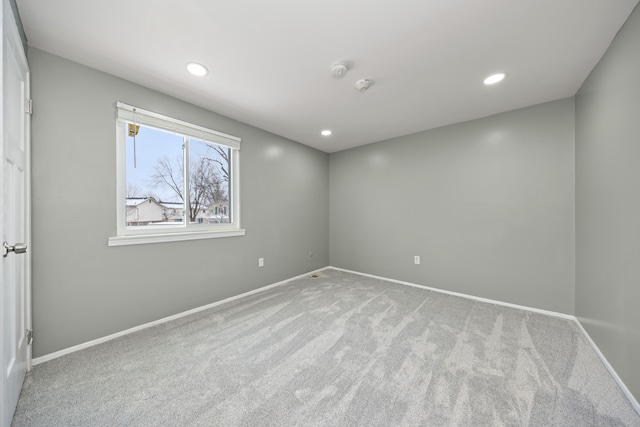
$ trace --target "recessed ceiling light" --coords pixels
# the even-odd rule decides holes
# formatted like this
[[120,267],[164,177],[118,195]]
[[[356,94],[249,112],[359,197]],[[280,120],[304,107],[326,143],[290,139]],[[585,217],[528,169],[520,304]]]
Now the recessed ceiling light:
[[505,78],[505,74],[503,73],[498,73],[490,76],[485,79],[484,82],[485,85],[492,85],[501,81]]
[[321,133],[323,136],[330,136],[332,133],[332,131],[327,129],[328,130],[322,130]]
[[194,62],[190,62],[186,64],[187,70],[192,74],[196,76],[201,77],[206,76],[208,73],[208,69],[203,65],[199,63]]

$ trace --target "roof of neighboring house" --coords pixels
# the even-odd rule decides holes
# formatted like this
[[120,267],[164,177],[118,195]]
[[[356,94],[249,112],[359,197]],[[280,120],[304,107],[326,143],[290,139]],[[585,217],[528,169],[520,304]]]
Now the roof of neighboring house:
[[[184,202],[166,202],[158,200],[152,197],[144,197],[142,198],[126,198],[126,206],[130,206],[134,207],[139,205],[147,201],[151,201],[163,207],[170,209],[184,209]],[[208,206],[203,206],[202,208],[204,211],[217,205],[223,206],[227,203],[223,202],[219,202]]]
[[165,202],[157,200],[152,197],[145,197],[137,198],[126,198],[126,206],[137,206],[147,201],[153,202],[163,207],[171,209],[180,209],[184,207],[184,204],[181,202]]
[[137,206],[151,199],[152,200],[155,202],[155,199],[151,198],[127,198],[126,201],[126,206]]
[[184,207],[184,204],[180,202],[165,202],[159,201],[158,203],[167,208],[176,209],[180,209]]

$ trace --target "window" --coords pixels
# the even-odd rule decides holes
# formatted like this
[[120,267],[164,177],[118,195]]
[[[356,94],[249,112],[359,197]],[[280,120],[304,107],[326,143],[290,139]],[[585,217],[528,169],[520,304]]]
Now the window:
[[121,103],[117,103],[117,236],[109,239],[109,246],[244,235],[239,225],[239,161],[240,139],[229,135]]

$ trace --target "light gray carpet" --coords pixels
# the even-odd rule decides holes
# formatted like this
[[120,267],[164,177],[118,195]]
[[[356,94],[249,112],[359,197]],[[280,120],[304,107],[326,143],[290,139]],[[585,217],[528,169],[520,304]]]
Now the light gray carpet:
[[291,426],[529,426],[640,426],[640,418],[573,322],[327,269],[320,279],[305,278],[36,366],[26,379],[13,426]]

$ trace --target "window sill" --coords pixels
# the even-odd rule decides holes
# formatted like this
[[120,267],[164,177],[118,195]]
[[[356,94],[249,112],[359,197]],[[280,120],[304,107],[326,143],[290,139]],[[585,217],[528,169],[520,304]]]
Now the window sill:
[[108,246],[119,246],[143,244],[181,241],[194,240],[240,236],[245,236],[245,229],[240,229],[236,230],[212,231],[183,232],[173,233],[165,233],[121,236],[109,237],[108,242]]

